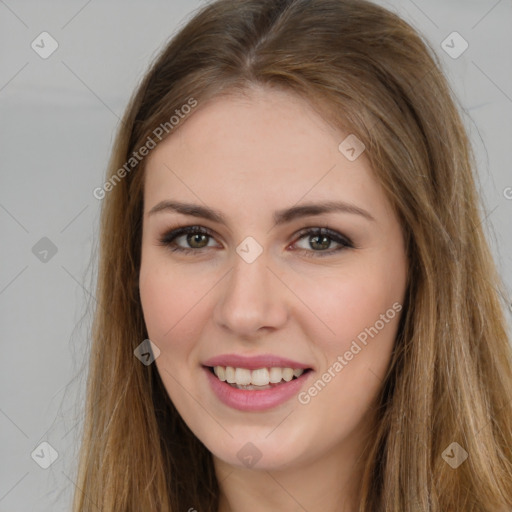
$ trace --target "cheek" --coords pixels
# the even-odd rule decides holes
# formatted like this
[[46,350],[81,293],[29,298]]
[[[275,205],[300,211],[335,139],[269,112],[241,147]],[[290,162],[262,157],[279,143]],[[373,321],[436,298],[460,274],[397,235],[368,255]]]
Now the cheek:
[[141,269],[139,283],[140,296],[145,322],[150,339],[156,343],[161,342],[165,334],[172,325],[172,315],[170,312],[175,311],[176,301],[172,294],[168,292],[166,285],[166,280],[156,272],[146,271],[143,265]]
[[[346,304],[346,308],[339,308],[336,327],[342,334],[342,342],[341,349],[349,350],[353,341],[358,341],[362,347],[373,348],[383,350],[390,344],[386,342],[394,339],[397,310],[392,305],[397,302],[401,305],[402,296],[398,293],[394,293],[388,288],[375,284],[367,287],[360,285],[344,289],[343,297],[339,298],[342,304]],[[374,346],[370,347],[369,339],[378,339],[379,343]]]
[[167,351],[171,349],[178,350],[185,347],[179,341],[184,340],[201,324],[200,319],[202,306],[201,298],[204,294],[204,287],[200,287],[194,282],[180,274],[156,263],[152,265],[150,261],[141,266],[139,285],[141,301],[145,322],[150,339],[156,343],[162,351]]
[[304,404],[312,423],[312,428],[325,429],[324,424],[336,424],[345,436],[357,429],[364,416],[369,412],[383,384],[390,360],[397,332],[401,309],[400,295],[393,294],[384,288],[358,286],[350,286],[350,282],[345,282],[325,303],[331,328],[336,334],[316,338],[317,347],[322,356],[322,367],[318,371],[316,377],[299,397],[300,404]]
[[336,279],[326,277],[316,281],[315,287],[309,286],[309,290],[316,290],[308,295],[308,304],[324,324],[323,326],[315,319],[317,326],[313,338],[321,355],[322,366],[316,378],[322,380],[311,392],[311,397],[322,394],[322,398],[316,399],[318,407],[329,402],[343,404],[343,410],[362,414],[379,391],[388,368],[398,329],[404,295],[405,279],[405,266],[397,267],[397,271],[392,276],[383,264],[372,265],[368,260],[363,266],[351,265],[350,271],[338,273]]
[[374,271],[364,274],[354,273],[354,278],[343,282],[334,295],[331,315],[334,319],[334,330],[338,333],[336,342],[324,348],[329,354],[327,369],[331,369],[327,379],[333,379],[325,398],[342,403],[348,410],[362,414],[376,396],[383,383],[390,361],[402,312],[405,287],[405,267],[400,267],[403,271],[396,272],[392,275],[383,267],[375,267]]
[[299,297],[305,297],[305,301],[312,314],[304,315],[302,321],[308,323],[310,329],[303,322],[303,328],[310,331],[314,325],[314,338],[331,357],[333,353],[342,353],[349,349],[351,342],[359,336],[364,340],[365,333],[377,323],[380,338],[393,337],[393,329],[397,313],[393,306],[395,302],[402,304],[404,283],[401,276],[395,276],[392,280],[384,268],[367,265],[362,268],[351,266],[350,271],[332,272],[328,275],[306,279],[303,276],[294,283],[294,289]]
[[143,254],[140,271],[139,284],[141,301],[148,330],[153,330],[156,337],[169,336],[176,330],[178,325],[190,323],[192,310],[194,315],[200,310],[202,298],[209,287],[209,283],[213,278],[197,272],[186,271],[180,265],[172,264],[164,251],[147,247]]
[[149,339],[159,347],[160,354],[155,363],[168,394],[175,405],[181,411],[186,411],[190,406],[190,398],[184,390],[192,389],[193,385],[189,369],[190,361],[194,358],[197,347],[190,341],[200,338],[199,330],[203,321],[201,310],[202,306],[200,291],[204,296],[204,290],[200,290],[189,281],[185,282],[183,275],[173,271],[171,272],[163,266],[151,265],[148,258],[147,264],[141,265],[139,285],[142,308]]

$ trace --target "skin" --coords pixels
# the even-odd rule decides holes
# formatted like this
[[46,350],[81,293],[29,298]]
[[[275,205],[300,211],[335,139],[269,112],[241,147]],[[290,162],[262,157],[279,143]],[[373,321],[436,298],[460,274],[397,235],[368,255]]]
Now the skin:
[[[364,153],[351,162],[337,148],[347,135],[329,125],[305,101],[288,92],[253,87],[246,94],[217,98],[196,108],[180,127],[152,151],[146,163],[140,294],[149,337],[162,351],[155,362],[169,395],[188,426],[212,453],[221,491],[219,511],[353,511],[357,510],[364,444],[374,426],[375,400],[388,368],[401,312],[388,322],[306,405],[294,397],[278,407],[259,412],[242,412],[222,404],[210,388],[201,365],[207,358],[228,353],[251,355],[270,353],[300,361],[313,368],[306,390],[346,352],[360,333],[372,326],[396,303],[403,304],[406,286],[407,266],[401,226],[370,168]],[[273,224],[273,212],[296,205],[343,200],[370,212],[373,221],[355,213],[335,212],[299,218],[278,226]],[[170,211],[148,214],[161,200],[176,200],[217,209],[227,218],[227,225]],[[190,225],[206,227],[214,233],[212,237],[178,237],[175,244],[197,251],[188,255],[172,251],[158,242],[171,228]],[[298,233],[303,228],[327,227],[350,239],[356,247],[333,252],[341,244]],[[248,264],[235,250],[248,235],[254,238],[264,250],[254,262]],[[262,455],[252,469],[244,465],[236,454],[250,440]]]

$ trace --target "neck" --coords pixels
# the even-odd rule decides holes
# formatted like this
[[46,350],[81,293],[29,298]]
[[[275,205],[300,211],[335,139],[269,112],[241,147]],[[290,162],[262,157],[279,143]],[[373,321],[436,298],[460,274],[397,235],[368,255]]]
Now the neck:
[[[219,512],[266,512],[270,510],[278,510],[282,512],[295,512],[300,510],[312,512],[318,511],[327,512],[357,512],[360,499],[359,494],[364,461],[363,452],[363,443],[360,435],[344,439],[342,444],[328,449],[313,460],[294,461],[292,466],[284,468],[249,469],[231,465],[214,456],[214,464],[220,490]],[[359,437],[358,442],[354,442],[355,437]]]

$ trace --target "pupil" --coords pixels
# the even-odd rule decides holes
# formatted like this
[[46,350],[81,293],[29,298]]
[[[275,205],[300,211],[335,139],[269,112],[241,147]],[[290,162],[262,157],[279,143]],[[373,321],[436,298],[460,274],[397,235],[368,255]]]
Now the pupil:
[[201,237],[205,238],[206,236],[206,235],[198,233],[195,234],[191,235],[189,235],[189,243],[192,238],[193,243],[190,244],[193,246],[197,242],[202,248],[200,240]]
[[321,248],[325,248],[324,249],[328,248],[330,244],[330,238],[324,235],[315,235],[313,238],[313,243],[311,244],[312,248],[314,243],[315,245],[320,239],[323,240],[324,243],[320,243]]

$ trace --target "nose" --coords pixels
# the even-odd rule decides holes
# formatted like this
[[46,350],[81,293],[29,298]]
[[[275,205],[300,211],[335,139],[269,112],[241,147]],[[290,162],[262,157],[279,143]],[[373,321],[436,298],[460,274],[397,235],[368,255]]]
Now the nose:
[[223,280],[217,291],[219,295],[213,314],[215,322],[224,329],[230,331],[232,337],[250,339],[261,335],[262,331],[272,331],[280,328],[286,323],[290,309],[288,303],[290,293],[276,275],[276,271],[270,267],[264,252],[253,262],[249,263],[235,254],[233,268]]

